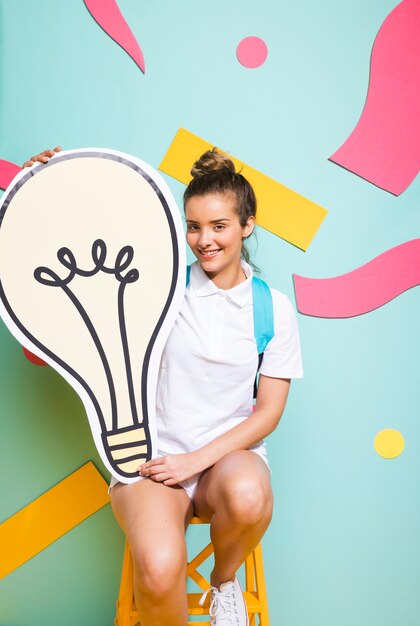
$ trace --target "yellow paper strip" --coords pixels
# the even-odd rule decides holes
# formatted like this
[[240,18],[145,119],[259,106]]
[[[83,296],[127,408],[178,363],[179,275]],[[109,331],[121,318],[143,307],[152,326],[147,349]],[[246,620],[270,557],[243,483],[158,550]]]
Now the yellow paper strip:
[[[327,213],[327,210],[230,155],[236,167],[253,186],[257,199],[257,223],[261,226],[303,250],[307,249]],[[190,171],[193,163],[207,150],[211,149],[213,145],[181,127],[177,133],[159,167],[160,170],[182,182],[187,185],[191,179]]]
[[44,549],[105,505],[110,501],[107,491],[107,484],[92,462],[89,462],[76,471],[2,523],[0,527],[0,578],[4,577]]

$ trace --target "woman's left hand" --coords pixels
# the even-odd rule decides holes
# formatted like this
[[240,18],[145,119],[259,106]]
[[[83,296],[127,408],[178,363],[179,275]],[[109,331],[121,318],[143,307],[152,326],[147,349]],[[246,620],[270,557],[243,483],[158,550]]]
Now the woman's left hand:
[[146,462],[138,468],[139,474],[144,477],[148,477],[157,482],[163,482],[166,486],[171,486],[176,484],[191,477],[204,469],[199,463],[196,455],[193,453],[188,453],[159,457]]
[[58,146],[51,150],[46,150],[32,157],[22,165],[22,169],[27,167],[31,167],[35,162],[47,163],[49,159],[57,153],[61,151],[61,146]]

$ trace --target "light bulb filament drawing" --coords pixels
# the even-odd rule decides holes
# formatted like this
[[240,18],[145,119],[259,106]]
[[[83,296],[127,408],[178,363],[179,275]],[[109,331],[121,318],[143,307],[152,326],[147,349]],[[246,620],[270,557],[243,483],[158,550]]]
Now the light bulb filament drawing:
[[[125,318],[124,303],[124,295],[126,286],[139,280],[140,275],[138,270],[133,268],[128,269],[134,257],[134,248],[128,245],[122,247],[118,253],[113,268],[105,265],[107,253],[106,243],[101,239],[96,239],[92,246],[92,252],[93,268],[88,270],[78,267],[76,258],[72,251],[67,247],[60,248],[57,253],[57,257],[60,262],[68,271],[68,275],[63,278],[50,268],[43,266],[37,267],[34,272],[35,279],[42,285],[61,288],[75,306],[86,326],[99,354],[104,369],[109,390],[112,420],[112,430],[108,432],[101,409],[97,404],[98,416],[101,424],[103,436],[119,432],[117,398],[111,368],[100,338],[88,313],[80,300],[68,286],[76,276],[90,278],[102,271],[107,274],[114,275],[119,284],[117,293],[119,329],[124,358],[132,421],[133,427],[138,428],[140,426],[147,431],[147,418],[140,425],[135,397]],[[142,451],[120,460],[126,462],[130,460],[147,458],[147,449],[148,433],[144,432],[146,436],[143,440],[109,446],[109,451],[119,450],[141,446]]]

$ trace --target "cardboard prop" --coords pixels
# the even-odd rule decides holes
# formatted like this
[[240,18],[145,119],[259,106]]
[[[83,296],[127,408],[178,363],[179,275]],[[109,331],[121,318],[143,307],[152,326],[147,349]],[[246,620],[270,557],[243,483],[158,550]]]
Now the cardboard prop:
[[[256,194],[258,208],[256,223],[303,250],[307,249],[326,215],[327,210],[239,160],[233,156],[229,155],[236,168],[251,184]],[[213,145],[185,129],[181,128],[177,133],[158,168],[181,182],[188,184],[192,178],[190,172],[192,164],[207,150],[211,150]]]
[[374,448],[378,455],[386,459],[393,459],[402,454],[405,446],[405,441],[403,436],[397,429],[388,428],[377,433],[374,440]]
[[39,358],[39,357],[28,350],[23,345],[22,350],[22,351],[24,355],[29,361],[35,365],[40,366],[44,366],[48,365],[43,359]]
[[0,203],[0,312],[6,324],[22,345],[51,365],[71,384],[83,401],[97,448],[106,467],[121,482],[133,482],[138,479],[137,466],[154,456],[156,448],[155,405],[156,383],[162,350],[180,308],[185,290],[185,244],[180,212],[165,182],[155,170],[139,159],[116,151],[100,149],[84,149],[61,152],[47,162],[21,171],[5,192]]
[[389,249],[362,266],[345,274],[330,278],[309,278],[293,274],[297,307],[300,313],[313,316],[327,318],[345,318],[364,314],[384,305],[407,290],[420,284],[420,239],[415,239]]
[[268,51],[266,43],[260,37],[251,36],[243,39],[238,45],[236,51],[236,55],[239,62],[245,67],[251,69],[257,68],[264,64],[268,55]]
[[0,544],[2,548],[2,557],[0,561],[0,579],[6,576],[39,553],[110,502],[110,498],[107,491],[107,484],[93,463],[89,462],[80,468],[41,495],[0,524]]
[[369,87],[365,105],[357,125],[344,143],[329,159],[385,190],[397,195],[401,194],[410,184],[417,175],[420,168],[420,2],[416,0],[404,0],[395,7],[384,21],[377,35],[372,49]]
[[0,159],[0,189],[6,189],[10,183],[13,178],[20,172],[21,168],[16,164],[7,160]]
[[117,4],[116,0],[84,0],[85,4],[92,16],[105,32],[128,53],[142,71],[145,74],[145,63],[143,53],[135,37],[120,10]]

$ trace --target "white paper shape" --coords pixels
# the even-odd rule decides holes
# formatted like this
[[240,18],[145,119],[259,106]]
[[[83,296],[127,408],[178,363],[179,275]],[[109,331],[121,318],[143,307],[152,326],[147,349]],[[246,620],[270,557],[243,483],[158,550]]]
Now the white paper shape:
[[127,154],[100,147],[61,152],[45,164],[36,165],[19,173],[8,187],[0,202],[0,314],[8,327],[22,345],[54,367],[72,386],[82,399],[97,448],[106,467],[119,480],[126,483],[138,480],[137,466],[156,455],[155,401],[157,377],[162,350],[182,303],[185,290],[185,244],[180,212],[166,183],[154,169],[144,162]]

